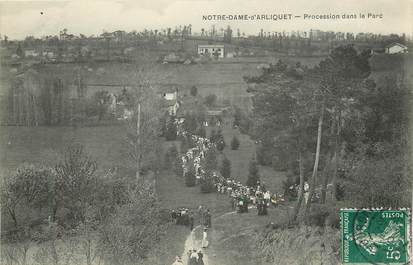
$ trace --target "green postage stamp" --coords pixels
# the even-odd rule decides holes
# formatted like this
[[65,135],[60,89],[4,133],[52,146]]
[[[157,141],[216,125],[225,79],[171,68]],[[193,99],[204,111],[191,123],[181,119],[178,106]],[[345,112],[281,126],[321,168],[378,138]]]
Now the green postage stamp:
[[355,209],[341,209],[340,213],[341,223],[341,258],[343,264],[409,264],[410,252],[411,245],[410,244],[411,235],[410,224],[410,210],[406,209],[396,210],[366,209],[359,210]]

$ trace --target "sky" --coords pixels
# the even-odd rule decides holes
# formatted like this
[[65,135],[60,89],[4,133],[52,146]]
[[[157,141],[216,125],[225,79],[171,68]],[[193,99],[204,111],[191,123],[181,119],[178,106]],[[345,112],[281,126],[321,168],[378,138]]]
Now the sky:
[[[104,31],[126,30],[126,31],[172,27],[191,24],[194,31],[200,32],[201,28],[209,29],[214,23],[218,29],[229,25],[235,29],[239,29],[247,34],[257,34],[262,27],[266,31],[285,31],[298,30],[307,31],[311,29],[315,29],[348,32],[369,32],[385,34],[392,33],[405,33],[410,36],[413,34],[413,0],[297,0],[293,1],[279,0],[153,0],[137,0],[133,1],[125,0],[78,0],[66,1],[62,0],[46,1],[0,1],[0,35],[6,35],[11,39],[22,39],[26,36],[31,35],[37,37],[48,35],[57,35],[60,30],[66,27],[71,34],[99,35]],[[204,21],[201,16],[214,14],[245,14],[249,15],[262,14],[290,14],[301,17],[290,20],[264,21]],[[303,20],[304,14],[316,15],[331,14],[361,14],[382,14],[382,18],[319,20]]]

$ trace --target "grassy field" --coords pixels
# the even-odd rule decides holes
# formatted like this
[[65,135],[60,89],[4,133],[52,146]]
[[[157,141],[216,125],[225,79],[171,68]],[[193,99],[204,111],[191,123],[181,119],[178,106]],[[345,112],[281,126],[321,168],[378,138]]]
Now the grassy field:
[[[240,133],[238,129],[234,129],[230,126],[223,126],[221,127],[226,146],[219,159],[222,160],[226,156],[231,162],[231,172],[232,178],[239,181],[244,184],[246,183],[248,176],[249,163],[255,155],[256,145],[254,141],[247,135]],[[259,166],[260,179],[264,182],[268,189],[274,192],[282,192],[282,181],[285,180],[285,172],[278,172],[267,166]],[[230,143],[234,135],[240,140],[240,145],[238,150],[231,150]],[[208,135],[213,129],[218,130],[218,127],[209,127],[207,131]]]
[[16,169],[20,164],[24,163],[43,164],[53,166],[62,159],[65,150],[70,143],[79,143],[84,145],[86,150],[92,158],[97,161],[99,169],[105,169],[117,166],[124,166],[129,164],[129,160],[125,155],[125,146],[123,142],[125,138],[125,128],[121,126],[77,127],[26,127],[0,126],[0,162],[1,174],[6,174]]

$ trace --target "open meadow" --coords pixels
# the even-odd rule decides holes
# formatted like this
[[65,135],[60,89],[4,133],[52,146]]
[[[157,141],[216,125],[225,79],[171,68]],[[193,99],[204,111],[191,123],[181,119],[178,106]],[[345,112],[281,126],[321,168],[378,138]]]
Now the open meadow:
[[97,161],[99,169],[107,169],[128,164],[128,157],[125,153],[125,128],[120,125],[114,126],[80,127],[34,127],[12,126],[0,126],[0,146],[1,174],[6,174],[16,169],[19,165],[24,163],[35,164],[45,164],[49,166],[53,166],[62,160],[65,149],[71,144],[76,143],[82,144],[93,159]]

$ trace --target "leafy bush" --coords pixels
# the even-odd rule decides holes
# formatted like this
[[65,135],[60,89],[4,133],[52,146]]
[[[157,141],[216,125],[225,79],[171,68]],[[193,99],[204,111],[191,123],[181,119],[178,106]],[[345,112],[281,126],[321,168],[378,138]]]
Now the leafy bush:
[[340,218],[339,213],[340,209],[337,207],[332,206],[334,205],[329,205],[328,208],[328,214],[325,221],[325,226],[329,226],[338,229],[340,228]]
[[306,223],[309,225],[315,226],[324,227],[326,220],[326,219],[330,214],[329,206],[320,204],[315,204],[315,203],[311,205],[311,210],[306,218]]
[[215,191],[215,187],[213,182],[212,175],[209,173],[207,173],[206,178],[201,179],[200,182],[200,191],[203,193],[210,193],[214,191]]
[[193,166],[191,166],[187,172],[185,174],[185,185],[188,187],[192,187],[196,185],[196,181],[195,170]]
[[216,130],[213,129],[210,134],[210,135],[209,139],[211,143],[215,143],[215,142],[217,138],[217,134]]
[[103,251],[106,260],[111,264],[140,264],[147,256],[152,247],[157,243],[164,232],[165,225],[162,220],[158,202],[152,189],[144,187],[137,190],[129,191],[127,196],[129,201],[124,205],[118,207],[115,213],[109,217],[107,222],[103,226],[100,233]]
[[216,132],[215,130],[212,130],[210,137],[210,140],[211,142],[216,144],[217,150],[219,150],[221,152],[223,151],[226,145],[222,132],[222,130],[221,129]]
[[242,113],[240,108],[236,107],[235,109],[234,116],[233,126],[235,126],[240,127],[242,118]]
[[218,97],[214,94],[211,94],[207,96],[206,95],[204,103],[209,107],[211,107],[215,105],[217,98]]
[[169,117],[166,128],[165,136],[167,141],[172,141],[176,140],[177,134],[177,127],[176,125],[173,117]]
[[248,186],[252,187],[256,187],[259,180],[259,172],[257,163],[255,159],[252,159],[249,165],[249,173],[248,178],[246,184]]
[[205,169],[207,172],[211,172],[217,169],[218,165],[217,157],[217,153],[216,150],[211,148],[211,149],[208,150],[205,156],[204,165]]
[[183,125],[184,130],[191,133],[192,134],[196,134],[196,131],[198,127],[198,123],[197,118],[195,114],[194,114],[189,113],[185,114]]
[[343,200],[345,197],[345,189],[343,184],[341,183],[337,183],[336,188],[336,197],[335,199],[339,201]]
[[267,145],[260,145],[256,150],[256,154],[257,162],[261,165],[266,166],[271,165],[272,161],[272,152],[273,154],[271,147]]
[[231,150],[238,150],[239,146],[240,146],[240,142],[236,136],[233,136],[231,143]]
[[179,157],[179,154],[176,146],[174,145],[173,145],[169,147],[165,155],[164,168],[168,169],[173,168],[174,168],[174,163],[176,158]]
[[223,138],[222,138],[218,140],[216,144],[217,150],[219,150],[221,152],[223,151],[226,145],[226,144]]
[[[387,207],[405,207],[411,204],[411,191],[407,191],[405,187],[411,187],[411,183],[409,177],[409,172],[405,165],[409,164],[406,157],[401,156],[384,156],[381,158],[367,158],[354,161],[351,168],[347,170],[347,176],[351,181],[346,186],[345,198],[355,207],[379,207],[384,204]],[[390,191],[403,191],[401,192],[388,192]]]
[[55,197],[57,195],[57,204],[61,207],[68,209],[76,222],[84,220],[85,208],[86,207],[93,202],[93,195],[97,186],[98,180],[95,174],[97,167],[96,162],[84,151],[84,147],[78,143],[69,147],[66,152],[64,161],[60,162],[55,168],[57,176]]
[[[28,165],[17,169],[16,173],[13,175],[4,179],[1,188],[1,201],[2,207],[4,207],[12,219],[16,229],[20,224],[18,218],[17,209],[31,207],[37,208],[46,207],[52,210],[53,204],[49,199],[53,192],[53,187],[52,183],[55,181],[56,177],[55,171],[53,169],[42,167],[36,167],[32,165]],[[25,220],[30,222],[31,220]]]
[[222,162],[221,170],[220,171],[221,175],[225,178],[229,178],[231,175],[231,161],[226,157],[225,157]]
[[299,177],[294,177],[296,176],[289,174],[286,179],[282,182],[284,193],[287,199],[297,198],[298,194],[296,189],[290,189],[290,187],[295,185],[296,183],[297,185],[297,178]]
[[204,126],[203,125],[199,127],[197,131],[197,135],[204,138],[206,137],[206,130]]
[[190,92],[191,96],[196,97],[198,92],[197,87],[196,86],[192,86],[190,90]]
[[183,174],[182,162],[181,158],[178,154],[174,160],[174,164],[173,168],[176,176],[180,177],[184,175]]
[[334,227],[335,228],[339,228],[340,224],[339,212],[339,208],[333,205],[329,204],[323,204],[313,203],[311,206],[311,210],[308,214],[306,218],[306,221],[307,225],[323,227],[326,226]]

